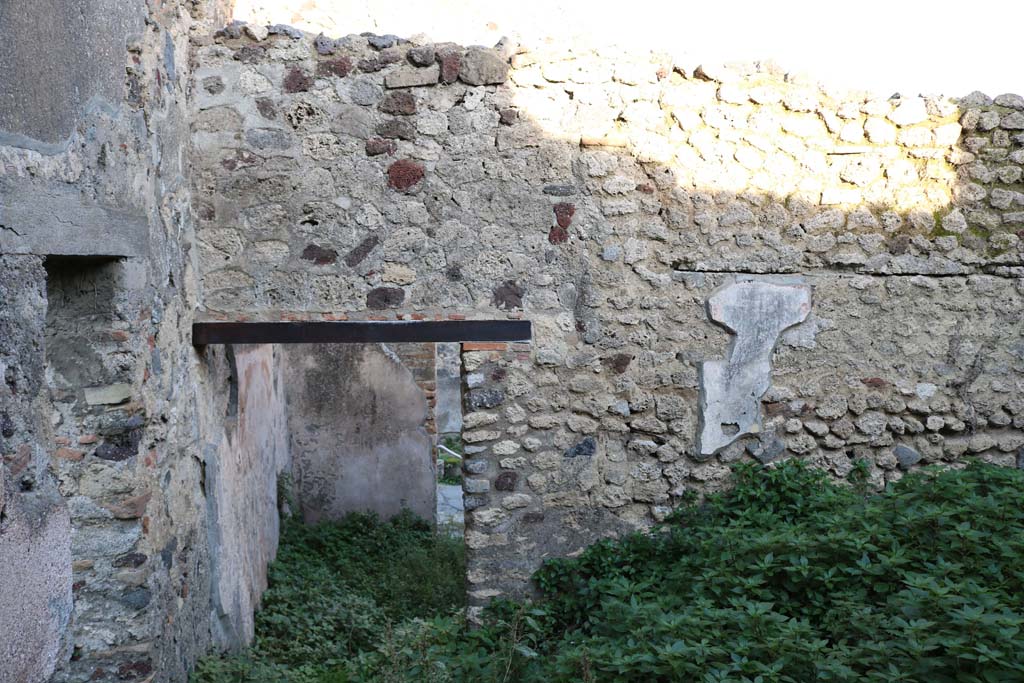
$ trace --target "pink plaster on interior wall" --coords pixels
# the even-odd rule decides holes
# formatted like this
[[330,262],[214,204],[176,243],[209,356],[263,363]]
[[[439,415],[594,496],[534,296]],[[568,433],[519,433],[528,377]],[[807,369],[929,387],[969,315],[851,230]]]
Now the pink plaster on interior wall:
[[267,565],[276,555],[280,522],[277,495],[279,474],[289,466],[286,416],[281,368],[275,347],[269,345],[235,346],[234,357],[237,385],[237,405],[227,405],[228,425],[213,453],[207,456],[208,496],[211,508],[211,558],[213,565],[213,611],[215,636],[222,647],[251,642],[254,627],[253,614],[267,585]]

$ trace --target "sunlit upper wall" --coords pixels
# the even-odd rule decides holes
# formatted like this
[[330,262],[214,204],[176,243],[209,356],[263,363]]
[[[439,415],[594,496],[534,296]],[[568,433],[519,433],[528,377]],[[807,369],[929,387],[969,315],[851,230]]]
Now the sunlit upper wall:
[[909,0],[872,0],[843,4],[807,0],[688,2],[641,0],[623,3],[594,0],[520,0],[516,2],[446,0],[236,0],[235,18],[251,22],[284,23],[333,37],[367,31],[411,37],[420,33],[433,40],[492,46],[504,34],[531,45],[545,39],[648,50],[662,50],[700,62],[772,59],[788,70],[805,72],[831,86],[869,90],[887,96],[893,93],[962,95],[978,89],[990,95],[1024,91],[1024,70],[1020,69],[1019,32],[1024,15],[1024,2],[981,3],[978,12],[964,13],[958,5]]

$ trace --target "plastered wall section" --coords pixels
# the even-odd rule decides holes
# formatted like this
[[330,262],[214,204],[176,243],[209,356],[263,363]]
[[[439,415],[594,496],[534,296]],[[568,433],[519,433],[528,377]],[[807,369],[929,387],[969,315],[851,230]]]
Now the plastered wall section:
[[281,474],[290,471],[289,439],[284,389],[286,384],[281,348],[271,345],[237,345],[227,352],[223,360],[211,359],[221,376],[227,375],[228,390],[219,394],[217,403],[206,407],[213,418],[203,427],[207,438],[204,448],[204,484],[209,517],[208,534],[211,562],[211,625],[214,642],[220,648],[233,649],[251,641],[254,635],[254,613],[267,586],[267,566],[276,553],[280,528]]
[[[424,354],[420,345],[386,345],[313,344],[284,346],[287,387],[288,415],[296,495],[302,518],[308,523],[340,518],[349,512],[373,512],[386,519],[406,508],[428,520],[434,519],[436,482],[432,454],[433,440],[428,430],[430,414],[427,396],[417,381],[427,369],[426,359],[409,357]],[[416,371],[403,364],[403,357],[420,365]],[[415,346],[400,352],[395,349],[403,346]],[[432,359],[428,371],[434,373]]]
[[0,629],[9,636],[0,639],[0,681],[35,683],[47,680],[59,662],[71,655],[68,631],[72,611],[71,518],[53,479],[47,472],[52,436],[47,418],[49,405],[45,382],[43,350],[39,342],[44,330],[46,293],[45,274],[38,257],[0,255],[0,348],[0,468],[0,594]]
[[[664,55],[501,45],[492,50],[400,41],[392,36],[269,35],[235,24],[196,49],[192,153],[206,306],[227,316],[402,319],[525,317],[534,322],[532,345],[463,346],[467,530],[472,602],[529,591],[528,576],[545,557],[569,554],[597,538],[648,526],[681,500],[726,486],[731,462],[800,457],[843,477],[860,461],[878,487],[918,466],[977,458],[1012,466],[1022,463],[1024,352],[1021,347],[1024,101],[1017,95],[879,98],[822,86],[769,65],[683,65]],[[800,292],[749,312],[750,326],[730,327],[731,314],[714,306],[755,301],[735,292]],[[743,401],[714,401],[735,387],[707,369],[736,362],[758,394]],[[713,413],[724,436],[710,449],[699,442],[704,420]]]

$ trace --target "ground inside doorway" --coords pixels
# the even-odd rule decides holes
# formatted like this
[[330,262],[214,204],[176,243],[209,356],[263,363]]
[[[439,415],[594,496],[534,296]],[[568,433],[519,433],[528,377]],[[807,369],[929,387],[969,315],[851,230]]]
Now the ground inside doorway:
[[269,568],[269,586],[256,617],[255,644],[245,652],[225,657],[208,657],[201,661],[192,679],[193,683],[341,683],[349,680],[343,666],[380,647],[394,631],[414,619],[430,619],[459,612],[465,605],[465,552],[462,538],[435,531],[431,525],[406,511],[386,522],[371,514],[351,513],[340,521],[307,526],[292,518],[284,521],[277,559]]

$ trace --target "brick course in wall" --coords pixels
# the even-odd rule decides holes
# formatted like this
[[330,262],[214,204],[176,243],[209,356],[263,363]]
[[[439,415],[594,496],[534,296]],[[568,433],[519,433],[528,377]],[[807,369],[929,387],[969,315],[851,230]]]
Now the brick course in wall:
[[401,360],[404,366],[411,371],[418,387],[422,390],[428,404],[428,416],[426,424],[427,431],[432,435],[436,434],[435,410],[436,402],[436,348],[434,343],[402,343],[390,345]]

